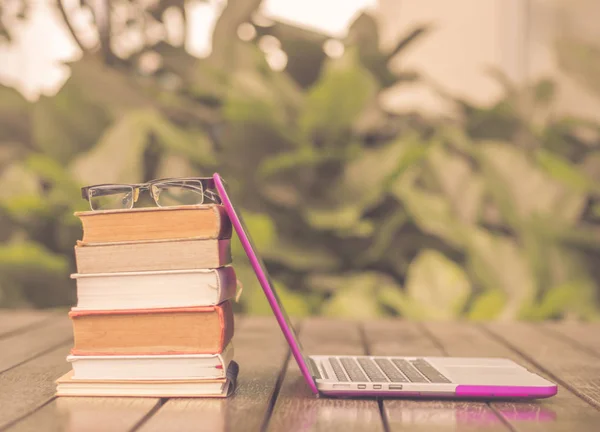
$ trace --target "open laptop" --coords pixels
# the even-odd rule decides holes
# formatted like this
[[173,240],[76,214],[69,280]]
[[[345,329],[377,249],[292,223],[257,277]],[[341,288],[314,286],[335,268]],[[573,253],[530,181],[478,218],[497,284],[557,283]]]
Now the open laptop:
[[523,398],[527,399],[551,397],[557,393],[557,385],[531,372],[511,360],[499,358],[410,357],[368,356],[304,355],[300,344],[289,319],[271,281],[267,270],[252,241],[239,212],[231,201],[222,178],[216,172],[213,177],[224,206],[261,285],[307,384],[315,395],[323,394],[328,396],[349,397],[371,396],[394,397],[430,397],[477,398],[493,399],[498,398]]

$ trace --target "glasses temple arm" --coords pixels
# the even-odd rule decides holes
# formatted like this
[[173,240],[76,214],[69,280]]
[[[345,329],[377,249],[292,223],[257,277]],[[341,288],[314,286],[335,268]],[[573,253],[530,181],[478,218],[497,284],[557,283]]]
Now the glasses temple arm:
[[[94,189],[94,192],[93,196],[95,197],[111,195],[122,193],[130,193],[133,191],[137,190],[139,188],[133,188],[131,189],[126,190],[110,189]],[[89,194],[90,189],[84,189],[86,188],[82,189],[82,198],[89,200],[90,197]]]

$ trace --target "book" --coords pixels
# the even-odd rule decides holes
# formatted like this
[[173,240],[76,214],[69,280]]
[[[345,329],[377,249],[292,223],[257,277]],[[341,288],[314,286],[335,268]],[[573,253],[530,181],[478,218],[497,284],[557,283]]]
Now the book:
[[73,370],[72,379],[77,380],[175,380],[198,379],[211,379],[224,378],[227,369],[233,358],[234,352],[233,342],[230,342],[221,354],[156,355],[136,356],[79,356],[69,355],[66,360],[71,363]]
[[106,310],[86,311],[72,310],[68,313],[73,323],[74,337],[74,345],[71,355],[155,355],[178,354],[219,354],[231,340],[234,330],[233,314],[230,300],[219,305],[184,308],[149,309],[127,310]]
[[135,208],[124,210],[111,210],[76,212],[75,216],[79,217],[83,226],[83,242],[91,243],[127,242],[149,240],[196,238],[203,239],[217,239],[230,238],[232,231],[231,224],[223,206],[219,205],[195,205],[193,206],[154,207]]
[[232,394],[235,390],[239,368],[236,362],[232,361],[227,369],[226,378],[198,380],[189,379],[185,380],[73,380],[73,371],[68,372],[57,380],[56,396],[105,396],[128,397],[226,397]]
[[78,302],[74,310],[109,310],[165,308],[215,305],[236,296],[236,276],[233,267],[227,266],[216,269],[184,270],[139,272],[76,274],[70,276],[76,280]]
[[74,247],[78,274],[101,273],[130,272],[170,270],[201,269],[209,269],[221,267],[232,263],[230,240],[178,240],[174,241],[156,241],[91,245],[80,243]]

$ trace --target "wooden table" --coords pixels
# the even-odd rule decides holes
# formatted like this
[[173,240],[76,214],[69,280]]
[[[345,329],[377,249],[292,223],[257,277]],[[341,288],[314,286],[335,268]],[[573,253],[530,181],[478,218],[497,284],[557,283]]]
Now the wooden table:
[[559,394],[553,398],[535,402],[498,402],[372,399],[356,400],[315,398],[309,392],[273,318],[238,317],[236,322],[235,353],[240,369],[238,390],[233,397],[225,399],[81,398],[54,398],[54,380],[70,368],[65,359],[72,344],[71,327],[65,312],[0,311],[0,430],[21,431],[200,431],[298,431],[311,430],[334,431],[480,431],[600,431],[600,324],[536,324],[510,323],[481,324],[461,322],[421,324],[397,320],[358,322],[315,318],[299,322],[301,339],[308,353],[333,354],[447,355],[454,356],[500,356],[512,358],[560,384]]

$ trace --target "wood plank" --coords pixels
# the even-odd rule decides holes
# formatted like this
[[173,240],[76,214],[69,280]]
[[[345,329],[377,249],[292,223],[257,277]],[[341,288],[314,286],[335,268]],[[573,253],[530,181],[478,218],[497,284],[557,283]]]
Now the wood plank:
[[[9,430],[14,431],[27,431],[48,430],[53,431],[72,430],[101,431],[108,430],[117,432],[131,430],[161,405],[161,398],[104,398],[68,397],[54,398],[54,384],[52,384],[50,393],[45,390],[43,394],[47,396],[48,403],[12,426]],[[52,357],[47,363],[55,363],[57,368],[66,371],[70,368],[65,358],[68,353],[68,349],[63,352],[64,356]],[[26,365],[13,369],[19,373]],[[37,406],[31,405],[30,411],[34,410]]]
[[47,353],[0,374],[0,429],[29,413],[53,399],[55,391],[55,380],[68,371],[70,367],[65,359],[71,347],[70,342]]
[[517,351],[546,372],[556,381],[572,390],[579,396],[600,409],[600,363],[597,357],[583,350],[578,349],[571,344],[550,335],[530,324],[522,323],[493,323],[485,324],[485,328],[499,339]]
[[159,405],[160,399],[144,398],[113,398],[61,397],[54,399],[48,404],[8,429],[11,432],[66,431],[73,431],[100,432],[109,431],[114,432],[131,430],[149,413]]
[[16,310],[0,309],[0,338],[3,338],[14,333],[30,327],[34,325],[39,324],[53,315],[53,313],[49,311],[25,310]]
[[[430,400],[385,399],[383,405],[390,431],[473,431],[485,428],[486,432],[505,431],[509,430],[491,408],[485,402]],[[417,324],[396,320],[383,320],[375,322],[366,322],[363,326],[370,355],[424,356],[435,356],[444,355],[443,349],[418,328]]]
[[269,412],[278,377],[288,353],[288,346],[274,317],[252,317],[236,323],[236,334],[234,338],[235,359],[240,365],[237,392],[229,399],[170,399],[140,428],[142,432],[171,430],[184,431],[217,431],[221,430],[236,431],[254,431],[260,430]]
[[554,322],[552,323],[544,323],[540,324],[541,328],[555,335],[559,335],[566,341],[580,348],[591,352],[596,355],[600,356],[600,323],[562,322]]
[[72,329],[70,320],[66,314],[51,319],[45,322],[43,326],[32,328],[27,331],[22,333],[18,333],[0,340],[0,352],[3,354],[0,357],[0,373],[1,373],[60,345],[70,342],[72,339]]
[[[377,401],[373,400],[361,400],[339,399],[322,397],[318,399],[310,391],[296,363],[292,357],[286,370],[285,377],[268,426],[268,431],[312,430],[335,431],[380,431],[384,429]],[[364,346],[357,323],[323,318],[312,318],[302,324],[300,339],[306,354],[343,354],[356,355],[365,353]]]
[[[554,398],[528,402],[493,402],[491,405],[515,431],[521,432],[538,431],[595,431],[600,423],[600,412],[562,386]],[[490,336],[472,323],[446,323],[429,323],[425,326],[451,356],[476,357],[480,356],[509,358],[552,381],[552,379],[531,363],[526,360],[514,351]]]

